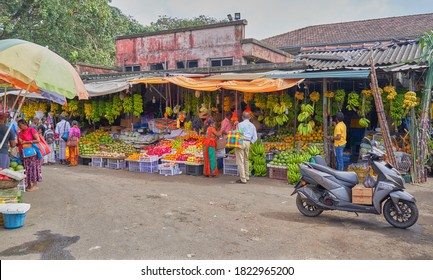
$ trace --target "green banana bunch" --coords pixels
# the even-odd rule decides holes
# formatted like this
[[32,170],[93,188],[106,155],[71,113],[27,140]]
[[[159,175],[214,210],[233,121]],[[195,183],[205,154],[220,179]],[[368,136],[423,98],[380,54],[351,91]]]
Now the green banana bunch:
[[359,121],[360,126],[366,128],[369,126],[370,122],[369,120],[365,118],[361,118]]
[[356,111],[359,106],[360,106],[359,100],[359,96],[356,92],[352,92],[348,94],[347,104],[346,109],[350,111]]
[[305,124],[303,123],[298,126],[298,130],[297,130],[300,135],[306,136],[310,134],[311,134],[311,133],[313,129],[310,123]]
[[319,149],[315,146],[310,146],[308,149],[308,153],[312,156],[316,156],[316,155],[320,154],[320,153]]

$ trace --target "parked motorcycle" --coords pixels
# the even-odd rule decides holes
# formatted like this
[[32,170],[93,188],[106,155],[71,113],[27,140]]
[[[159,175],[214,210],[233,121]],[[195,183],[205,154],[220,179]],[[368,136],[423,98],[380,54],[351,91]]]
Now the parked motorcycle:
[[314,163],[306,162],[300,165],[301,177],[300,181],[296,184],[295,189],[292,195],[297,194],[296,203],[298,209],[304,216],[313,217],[320,215],[324,210],[337,210],[360,213],[383,214],[388,223],[397,228],[407,228],[415,224],[419,216],[416,200],[413,196],[404,190],[404,180],[400,173],[389,163],[382,160],[385,153],[378,149],[375,142],[365,138],[361,142],[370,145],[372,148],[365,157],[374,172],[378,176],[376,181],[369,173],[364,181],[364,186],[373,188],[372,205],[352,204],[352,188],[358,184],[358,178],[356,172],[350,172],[338,171],[326,166]]

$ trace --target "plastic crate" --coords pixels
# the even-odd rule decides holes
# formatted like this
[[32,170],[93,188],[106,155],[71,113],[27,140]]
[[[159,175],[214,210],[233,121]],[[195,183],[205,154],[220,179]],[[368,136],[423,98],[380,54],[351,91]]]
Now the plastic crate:
[[185,174],[187,175],[198,176],[204,175],[203,174],[204,165],[186,165],[186,170]]
[[20,181],[17,187],[18,189],[23,191],[23,192],[27,191],[25,190],[26,188],[25,179],[24,179]]
[[223,165],[237,165],[236,161],[236,157],[227,157],[223,159]]
[[281,168],[273,167],[269,167],[268,171],[269,177],[269,178],[274,179],[283,180],[287,181],[287,168]]
[[268,161],[272,161],[274,157],[274,154],[272,153],[267,153],[265,158],[267,162]]
[[93,167],[102,168],[106,166],[107,164],[107,159],[101,158],[93,158],[92,156],[91,162],[91,166]]
[[177,164],[169,164],[171,165],[164,164],[160,164],[159,167],[159,174],[167,176],[172,176],[182,174],[182,172],[179,168],[179,165]]
[[129,161],[128,164],[128,170],[132,172],[152,173],[157,173],[158,171],[158,160],[151,162],[133,161]]
[[107,168],[112,169],[119,170],[117,169],[122,169],[126,168],[126,162],[125,160],[115,159],[108,159],[107,166]]
[[223,167],[223,174],[226,175],[239,176],[239,172],[237,166],[238,165],[231,165],[225,164]]

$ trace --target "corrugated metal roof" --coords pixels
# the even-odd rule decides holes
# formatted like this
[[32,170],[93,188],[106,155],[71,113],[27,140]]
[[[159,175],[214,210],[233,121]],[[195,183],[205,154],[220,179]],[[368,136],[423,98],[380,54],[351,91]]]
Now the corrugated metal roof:
[[223,81],[228,80],[252,80],[260,78],[266,75],[268,73],[226,73],[228,74],[215,75],[204,78],[201,79],[204,80],[219,80]]
[[368,78],[371,70],[353,70],[331,71],[323,71],[313,72],[293,73],[289,72],[287,73],[283,73],[267,75],[266,78],[279,78],[283,79],[306,78],[312,79],[317,78],[351,78],[355,79],[358,78],[362,79],[364,78]]
[[[357,49],[344,49],[328,51],[322,51],[302,52],[295,59],[299,61],[303,61],[311,68],[324,70],[341,69],[351,67],[366,67],[370,66],[370,49],[366,48],[361,48]],[[417,41],[413,41],[408,43],[398,43],[378,46],[373,49],[373,55],[376,66],[380,66],[398,64],[402,64],[411,62],[415,62],[419,59],[421,48]]]

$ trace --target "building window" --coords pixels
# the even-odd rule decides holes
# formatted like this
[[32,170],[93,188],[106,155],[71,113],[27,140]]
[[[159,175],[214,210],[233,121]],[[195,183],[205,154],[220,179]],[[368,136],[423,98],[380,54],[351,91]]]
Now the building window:
[[150,70],[167,70],[167,62],[164,62],[160,63],[150,64]]
[[186,64],[184,61],[180,61],[176,62],[177,68],[177,69],[192,68],[197,68],[198,66],[198,60],[188,60],[187,62],[186,60]]
[[198,60],[188,60],[187,63],[187,67],[190,68],[197,68],[198,66]]
[[210,60],[211,67],[225,66],[229,66],[233,65],[233,58],[215,58]]
[[125,70],[123,71],[128,72],[136,72],[141,71],[141,66],[139,65],[134,65],[130,66],[125,66],[124,68]]
[[177,69],[184,69],[185,67],[185,63],[183,61],[179,61],[175,64],[177,65]]

